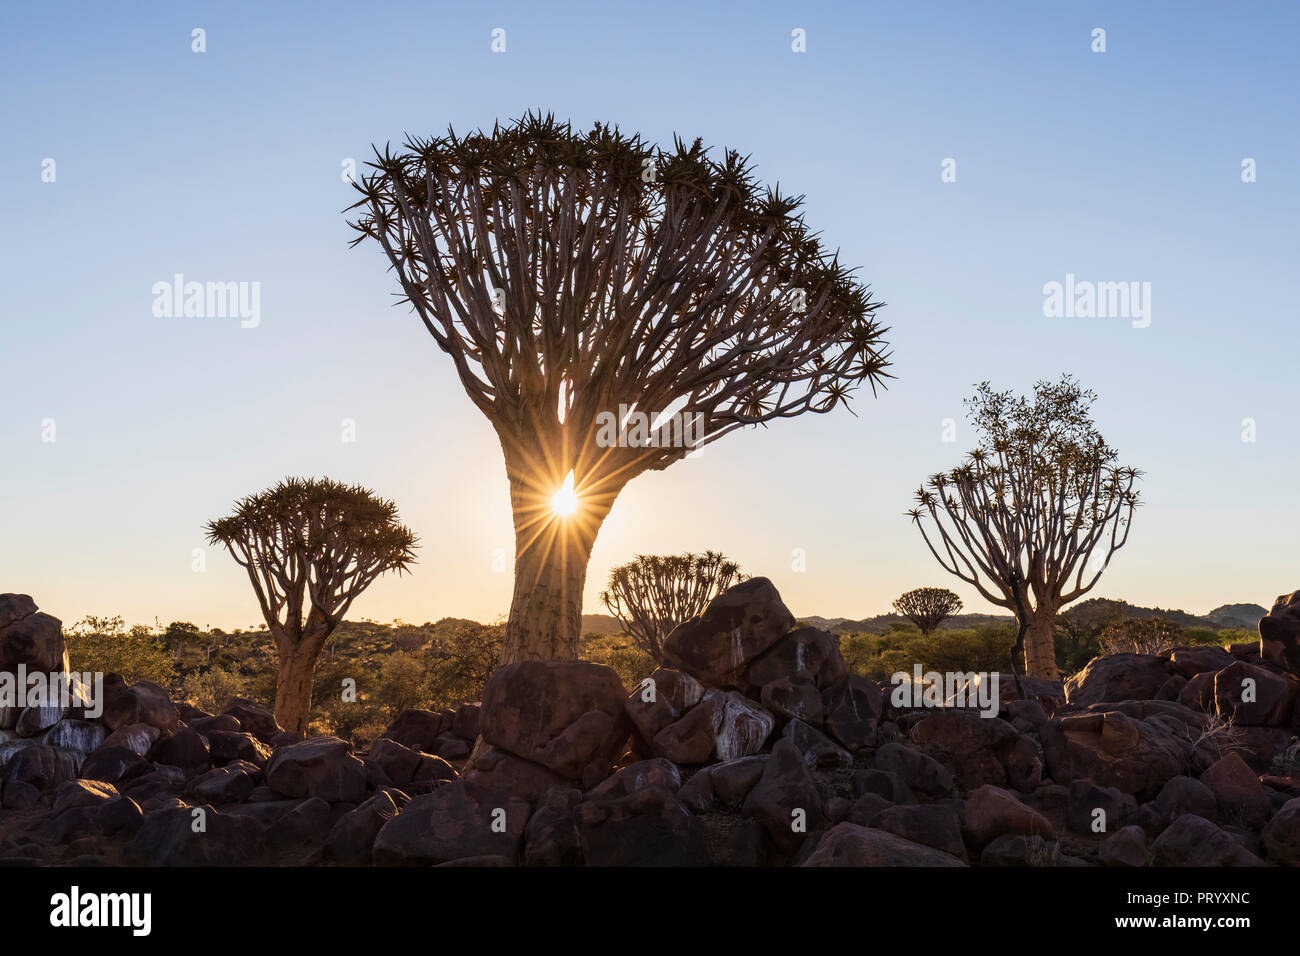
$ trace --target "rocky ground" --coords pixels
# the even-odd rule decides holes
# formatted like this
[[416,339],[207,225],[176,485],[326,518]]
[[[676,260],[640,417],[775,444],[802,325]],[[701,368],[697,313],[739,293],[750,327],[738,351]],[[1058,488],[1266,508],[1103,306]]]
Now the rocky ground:
[[[848,672],[834,636],[812,627],[798,628],[769,580],[759,578],[730,589],[668,639],[663,666],[638,688],[625,688],[611,669],[586,662],[527,662],[499,669],[478,701],[448,712],[408,710],[366,752],[355,753],[342,740],[286,734],[267,711],[238,698],[215,716],[173,703],[157,685],[105,680],[102,715],[90,720],[79,706],[0,709],[0,863],[93,865],[566,865],[1249,866],[1300,863],[1300,771],[1291,775],[1300,718],[1300,680],[1291,674],[1300,605],[1280,598],[1258,643],[1101,657],[1064,684],[1000,677],[1000,708],[995,718],[959,706],[895,708],[887,687]],[[25,596],[0,595],[0,671],[62,666],[62,628]]]

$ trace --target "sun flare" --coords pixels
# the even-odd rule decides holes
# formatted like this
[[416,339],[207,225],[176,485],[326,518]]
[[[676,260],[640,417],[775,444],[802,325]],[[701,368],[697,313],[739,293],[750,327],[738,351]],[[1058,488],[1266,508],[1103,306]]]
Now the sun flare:
[[576,511],[578,506],[578,498],[574,490],[574,475],[572,469],[568,474],[562,486],[552,497],[551,506],[556,515],[563,517],[568,517]]

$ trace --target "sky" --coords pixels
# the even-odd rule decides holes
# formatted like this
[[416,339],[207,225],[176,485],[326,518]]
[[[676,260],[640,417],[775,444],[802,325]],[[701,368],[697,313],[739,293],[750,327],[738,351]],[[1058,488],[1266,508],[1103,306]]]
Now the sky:
[[[676,133],[750,155],[762,180],[806,197],[806,219],[884,302],[896,377],[877,398],[862,392],[852,407],[731,435],[667,470],[638,477],[620,496],[595,545],[583,609],[594,614],[608,569],[638,554],[720,549],[751,573],[770,576],[794,614],[857,618],[883,612],[904,589],[951,586],[974,612],[994,609],[936,564],[904,514],[920,481],[957,463],[975,441],[961,405],[979,381],[1022,391],[1068,371],[1099,394],[1094,417],[1123,462],[1146,472],[1131,537],[1091,594],[1201,613],[1226,602],[1264,603],[1300,586],[1297,539],[1297,219],[1300,209],[1299,7],[1293,3],[661,3],[7,4],[0,13],[0,251],[5,291],[0,307],[0,590],[26,593],[67,624],[89,614],[234,628],[260,621],[244,572],[204,540],[202,524],[287,475],[330,475],[391,497],[423,544],[411,575],[380,579],[351,608],[353,620],[494,619],[509,609],[513,534],[500,444],[417,318],[391,303],[396,284],[374,244],[348,249],[346,163],[366,161],[373,144],[482,126],[541,109],[585,127],[600,119],[664,144]],[[259,284],[258,321],[156,315],[154,288],[174,277]],[[1135,282],[1149,291],[1147,318],[1045,316],[1045,285],[1076,281]]]

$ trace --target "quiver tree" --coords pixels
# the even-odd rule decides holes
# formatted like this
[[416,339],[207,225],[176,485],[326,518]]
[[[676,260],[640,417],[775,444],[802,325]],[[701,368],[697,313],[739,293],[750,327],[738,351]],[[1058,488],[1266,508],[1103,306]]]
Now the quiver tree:
[[722,554],[710,551],[702,554],[687,553],[670,556],[639,555],[633,561],[612,568],[606,588],[600,595],[600,600],[637,647],[656,661],[661,661],[663,641],[676,626],[701,614],[711,599],[745,578],[737,564],[726,559]]
[[903,594],[892,603],[896,612],[912,621],[920,630],[923,635],[928,635],[944,621],[961,610],[962,602],[959,596],[949,589],[926,587],[911,590]]
[[1096,396],[1066,375],[1058,383],[1037,382],[1032,401],[1009,392],[995,392],[984,382],[965,404],[980,441],[963,464],[946,473],[936,474],[915,494],[919,506],[909,512],[931,552],[945,570],[976,588],[987,601],[1010,610],[1018,621],[1017,641],[1012,653],[1012,668],[1023,650],[1026,672],[1034,677],[1058,678],[1054,641],[1056,612],[1094,587],[1114,553],[1126,543],[1139,493],[1135,488],[1140,471],[1117,464],[1117,454],[1096,430],[1090,411]]
[[[369,238],[383,248],[400,287],[399,302],[408,303],[440,349],[448,354],[471,401],[492,423],[503,449],[516,535],[515,580],[502,661],[576,657],[586,568],[598,530],[623,486],[645,470],[660,469],[739,428],[837,407],[859,383],[881,384],[888,362],[876,311],[881,306],[803,223],[800,198],[758,187],[747,159],[731,149],[714,159],[698,140],[662,149],[603,124],[581,133],[549,116],[530,116],[490,131],[407,141],[398,153],[384,147],[360,182],[355,244]],[[551,505],[558,489],[576,508],[567,516]]]
[[224,545],[247,573],[278,654],[278,668],[274,714],[280,725],[290,731],[306,731],[315,667],[325,641],[343,619],[354,599],[382,574],[390,570],[405,571],[414,560],[415,535],[398,521],[396,506],[359,485],[349,486],[328,479],[286,479],[272,488],[238,501],[232,515],[207,524],[209,543]]

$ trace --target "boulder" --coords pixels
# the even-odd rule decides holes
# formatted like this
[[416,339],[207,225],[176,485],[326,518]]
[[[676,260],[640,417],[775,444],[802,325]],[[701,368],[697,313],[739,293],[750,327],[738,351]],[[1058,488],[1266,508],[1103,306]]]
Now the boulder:
[[1171,650],[1168,655],[1174,673],[1190,680],[1201,673],[1216,672],[1234,663],[1234,658],[1225,648],[1205,645],[1200,646],[1178,647]]
[[883,710],[884,700],[880,688],[872,681],[857,674],[851,674],[823,689],[824,728],[827,734],[853,753],[876,742],[878,724]]
[[728,805],[741,805],[762,776],[765,765],[770,758],[766,753],[739,758],[714,765],[707,770],[712,792],[718,801]]
[[1219,867],[1227,865],[1238,856],[1240,848],[1229,835],[1209,821],[1199,816],[1189,813],[1178,817],[1156,838],[1151,847],[1152,866],[1205,867]]
[[364,866],[371,862],[373,847],[377,835],[384,825],[396,816],[399,808],[392,795],[392,791],[385,790],[377,793],[355,809],[345,814],[335,822],[325,840],[324,851],[327,858],[346,866]]
[[39,671],[51,673],[64,671],[65,649],[60,620],[38,611],[28,595],[0,595],[0,671],[15,671],[19,665],[25,665],[27,672]]
[[797,719],[815,727],[821,727],[824,718],[821,694],[816,685],[810,680],[802,678],[795,679],[781,678],[764,685],[758,694],[763,707],[777,718],[778,726],[787,721]]
[[1271,609],[1258,625],[1260,634],[1259,651],[1263,659],[1293,674],[1300,676],[1300,590],[1287,595],[1278,596]]
[[194,778],[189,782],[187,791],[201,803],[219,804],[243,802],[251,795],[261,775],[260,769],[249,762],[235,760],[223,766],[214,768]]
[[967,858],[959,821],[956,815],[950,808],[937,804],[907,806],[890,806],[876,814],[869,825],[876,828],[887,831],[914,843],[940,850],[962,860]]
[[10,783],[26,783],[40,791],[53,790],[66,781],[76,778],[77,774],[76,759],[67,751],[45,745],[35,745],[19,749],[4,761],[2,778],[7,789]]
[[1215,709],[1219,716],[1239,726],[1290,727],[1300,685],[1295,678],[1277,673],[1242,661],[1236,661],[1216,673],[1214,680]]
[[479,736],[481,705],[478,701],[460,704],[452,721],[451,731],[455,736],[468,741],[473,741]]
[[1155,655],[1122,653],[1094,658],[1077,674],[1067,680],[1064,686],[1067,703],[1082,706],[1104,702],[1153,699],[1173,671],[1169,662]]
[[856,771],[851,778],[851,787],[856,798],[869,794],[873,794],[881,797],[891,803],[900,804],[912,804],[917,802],[915,796],[900,774],[895,772],[876,769]]
[[524,661],[498,668],[483,689],[480,718],[481,734],[486,742],[553,771],[589,789],[609,774],[610,767],[627,740],[630,730],[623,706],[628,695],[615,671],[601,665],[579,661],[552,660],[548,661]]
[[263,768],[269,761],[273,751],[252,734],[244,732],[223,731],[211,731],[206,736],[211,763],[219,766],[237,760],[244,761]]
[[211,806],[193,807],[181,805],[147,814],[126,848],[127,857],[137,862],[157,866],[243,866],[259,864],[265,860],[264,827],[251,817],[219,813]]
[[647,788],[658,787],[674,793],[681,788],[681,777],[677,766],[665,758],[655,758],[634,763],[620,769],[590,792],[589,799],[596,801],[618,799]]
[[1273,802],[1257,775],[1236,752],[1229,752],[1202,773],[1199,781],[1209,789],[1216,801],[1219,819],[1251,829],[1258,829],[1268,820],[1273,811]]
[[852,755],[818,730],[798,720],[790,720],[781,736],[790,742],[803,754],[805,762],[810,768],[830,769],[851,767],[853,759]]
[[642,739],[648,743],[666,728],[680,719],[704,697],[705,687],[688,674],[675,669],[660,667],[650,677],[643,680],[624,703],[624,709]]
[[580,867],[583,863],[583,851],[577,823],[576,810],[583,799],[581,791],[574,789],[556,789],[550,791],[528,822],[524,836],[524,866]]
[[1052,824],[1041,814],[1025,805],[1006,790],[990,785],[984,785],[973,792],[966,802],[964,828],[967,839],[974,848],[982,848],[995,838],[1007,834],[1053,839],[1056,835]]
[[443,716],[436,712],[423,709],[409,709],[401,713],[385,731],[382,736],[395,741],[413,750],[429,753],[437,753],[434,743],[442,733],[450,729]]
[[73,719],[65,719],[58,722],[45,731],[41,739],[41,743],[62,749],[72,754],[78,767],[82,765],[89,754],[104,743],[108,735],[103,726],[96,722]]
[[1097,786],[1090,778],[1072,781],[1068,789],[1066,820],[1068,829],[1080,833],[1112,833],[1122,822],[1126,807],[1124,795],[1117,788]]
[[574,781],[548,768],[491,745],[486,745],[477,749],[466,766],[462,778],[487,787],[504,790],[531,803],[537,803],[553,788],[571,789]]
[[808,835],[822,829],[825,819],[818,789],[799,750],[787,740],[782,739],[775,745],[758,781],[745,799],[743,810],[759,822],[775,846],[784,853],[794,853]]
[[742,688],[746,685],[744,674],[750,663],[776,644],[794,626],[794,619],[770,581],[762,576],[741,583],[716,596],[701,615],[677,626],[669,635],[664,644],[664,665],[685,671],[709,687]]
[[1168,823],[1184,815],[1191,814],[1210,821],[1215,820],[1217,805],[1214,795],[1204,784],[1188,776],[1176,776],[1166,782],[1154,802],[1159,822]]
[[927,715],[912,728],[912,739],[952,771],[954,778],[963,789],[974,789],[985,784],[1004,786],[1009,783],[1017,789],[1033,790],[1041,779],[1042,765],[1033,742],[1021,736],[1011,724],[997,717],[984,717],[970,711],[952,710]]
[[329,802],[361,803],[366,791],[366,776],[364,764],[352,754],[346,742],[334,737],[318,737],[277,749],[265,769],[265,784],[288,797],[319,797]]
[[221,714],[235,717],[239,722],[239,730],[250,733],[264,743],[274,746],[275,738],[284,732],[270,711],[245,698],[236,697],[231,699],[223,710]]
[[178,767],[188,771],[206,771],[212,764],[209,748],[201,735],[188,726],[181,726],[175,733],[162,735],[147,755],[153,762]]
[[477,856],[502,856],[513,860],[518,858],[522,836],[530,815],[528,803],[500,789],[483,786],[470,780],[457,780],[440,787],[430,794],[415,797],[379,830],[374,843],[373,863],[387,866],[429,866]]
[[852,866],[857,867],[915,867],[962,866],[967,865],[951,854],[907,840],[888,831],[864,827],[848,822],[842,822],[827,830],[818,842],[815,851],[801,864],[806,867]]
[[1140,826],[1128,825],[1121,828],[1103,841],[1098,848],[1098,860],[1104,867],[1141,867],[1145,865],[1147,852],[1146,835]]
[[781,636],[773,645],[749,663],[745,676],[745,683],[753,696],[758,696],[761,688],[776,680],[799,680],[811,682],[818,689],[836,684],[848,675],[848,669],[840,650],[838,638],[830,632],[813,627],[800,627]]
[[108,746],[119,746],[128,748],[143,756],[148,754],[161,735],[161,731],[151,725],[141,723],[124,725],[101,739],[100,744]]
[[1262,843],[1269,859],[1286,866],[1300,866],[1300,797],[1289,800],[1278,810],[1262,832]]
[[126,684],[119,674],[109,674],[104,677],[102,693],[103,714],[100,721],[111,730],[132,724],[143,723],[151,725],[166,733],[174,732],[180,724],[179,713],[166,690],[151,682],[142,680],[130,685]]
[[586,802],[576,808],[575,817],[583,858],[587,865],[603,867],[653,866],[707,866],[710,858],[703,826],[669,790],[661,787],[648,787],[617,799]]
[[896,772],[910,789],[935,797],[946,796],[952,791],[954,783],[951,773],[940,763],[928,755],[910,747],[896,742],[891,742],[879,748],[876,752],[874,762],[876,769]]
[[1047,767],[1056,782],[1065,784],[1086,777],[1103,787],[1115,787],[1142,800],[1152,799],[1169,779],[1184,772],[1192,757],[1191,736],[1159,722],[1158,718],[1136,719],[1118,710],[1059,715],[1042,726],[1040,735]]

